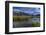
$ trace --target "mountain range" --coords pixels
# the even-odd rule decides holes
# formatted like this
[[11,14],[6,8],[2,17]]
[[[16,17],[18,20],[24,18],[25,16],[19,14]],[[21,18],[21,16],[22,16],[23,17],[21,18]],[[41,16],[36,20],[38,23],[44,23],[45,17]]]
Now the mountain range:
[[29,15],[27,16],[31,15],[40,16],[40,13],[36,12],[35,12],[31,14],[19,11],[13,12],[14,15]]

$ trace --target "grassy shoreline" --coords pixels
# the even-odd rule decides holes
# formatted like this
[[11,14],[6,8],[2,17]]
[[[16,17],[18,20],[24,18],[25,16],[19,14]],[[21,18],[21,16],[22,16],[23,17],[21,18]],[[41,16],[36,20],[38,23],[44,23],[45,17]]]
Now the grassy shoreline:
[[29,18],[31,18],[31,16],[13,16],[13,21],[25,21],[23,20],[28,21]]

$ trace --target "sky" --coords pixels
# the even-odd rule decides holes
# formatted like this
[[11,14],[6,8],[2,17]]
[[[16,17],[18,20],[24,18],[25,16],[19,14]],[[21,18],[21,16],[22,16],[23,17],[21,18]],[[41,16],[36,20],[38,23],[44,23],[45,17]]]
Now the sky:
[[13,7],[13,10],[14,12],[19,11],[31,14],[35,13],[33,14],[39,14],[40,12],[40,8],[36,8],[30,7]]

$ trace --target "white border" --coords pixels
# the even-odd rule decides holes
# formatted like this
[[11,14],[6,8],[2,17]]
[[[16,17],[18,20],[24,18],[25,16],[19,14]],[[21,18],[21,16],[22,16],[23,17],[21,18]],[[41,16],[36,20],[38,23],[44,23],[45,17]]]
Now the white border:
[[[43,5],[39,5],[29,4],[25,4],[13,3],[9,3],[9,32],[16,32],[27,31],[36,31],[43,30]],[[13,7],[35,7],[39,8],[40,6],[40,25],[41,23],[40,27],[33,27],[21,28],[13,28],[13,17],[12,19],[13,15]]]

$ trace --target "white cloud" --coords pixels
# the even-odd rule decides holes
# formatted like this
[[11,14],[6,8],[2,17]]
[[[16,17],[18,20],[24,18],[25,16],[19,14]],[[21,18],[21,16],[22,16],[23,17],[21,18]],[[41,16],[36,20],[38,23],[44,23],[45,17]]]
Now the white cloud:
[[18,9],[17,9],[13,9],[13,11],[22,11]]

